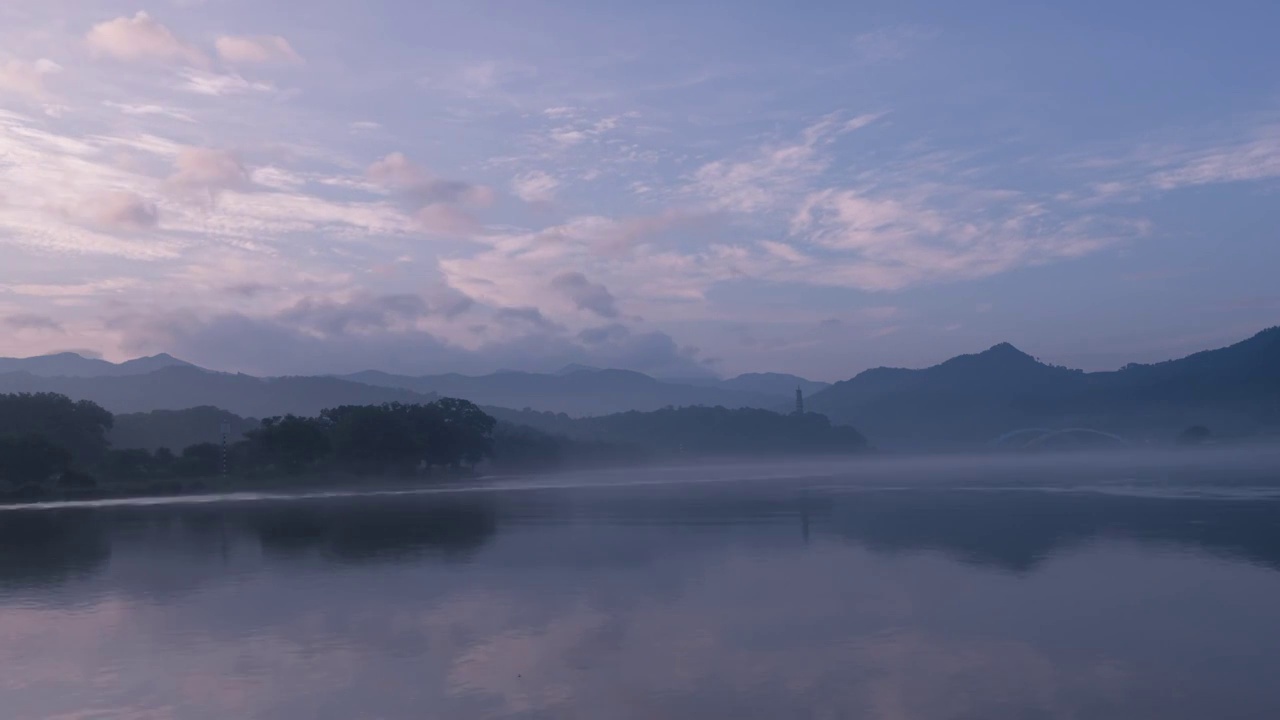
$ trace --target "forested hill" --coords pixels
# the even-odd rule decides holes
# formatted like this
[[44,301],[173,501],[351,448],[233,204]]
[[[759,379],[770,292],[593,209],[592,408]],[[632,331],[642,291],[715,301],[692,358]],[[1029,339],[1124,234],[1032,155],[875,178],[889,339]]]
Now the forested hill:
[[[51,492],[99,491],[105,487],[153,489],[223,474],[246,480],[291,476],[435,478],[435,469],[454,472],[487,461],[498,471],[546,470],[575,466],[714,457],[801,454],[849,454],[866,450],[866,440],[853,428],[832,426],[824,416],[808,414],[783,415],[764,410],[695,407],[618,414],[578,420],[550,413],[498,411],[511,418],[541,423],[541,428],[500,421],[469,401],[446,398],[423,404],[348,405],[325,409],[315,416],[284,415],[255,422],[212,407],[114,416],[93,402],[51,393],[0,395],[0,496],[42,497]],[[231,429],[225,446],[220,442],[223,425]]]
[[1045,364],[1005,343],[978,354],[960,356],[924,370],[885,368],[869,370],[810,397],[809,407],[838,421],[858,426],[879,446],[913,448],[985,444],[1005,432],[1030,427],[1078,427],[1109,431],[1137,441],[1149,438],[1164,439],[1191,425],[1206,425],[1223,434],[1248,435],[1280,426],[1280,328],[1271,328],[1235,345],[1153,365],[1132,364],[1118,371],[1089,373]]
[[707,407],[666,408],[651,412],[628,412],[588,418],[573,418],[559,414],[486,407],[485,411],[505,422],[563,436],[575,441],[637,446],[657,452],[678,455],[747,455],[822,453],[855,453],[867,449],[867,440],[853,427],[834,425],[823,415],[812,413],[802,415],[778,413],[766,410]]
[[[590,418],[574,418],[561,414],[482,407],[483,411],[505,425],[504,436],[553,444],[565,460],[576,452],[602,454],[608,448],[620,457],[656,457],[824,453],[855,453],[866,449],[866,439],[852,427],[832,426],[825,417],[811,413],[803,416],[786,415],[764,410],[693,407],[645,412],[630,412]],[[163,447],[177,450],[190,445],[219,441],[220,423],[228,423],[234,443],[259,427],[261,421],[240,417],[210,406],[180,411],[161,411],[117,415],[108,435],[113,447],[154,450]]]
[[[209,371],[189,365],[168,365],[144,372],[142,360],[116,365],[74,356],[59,356],[17,361],[0,360],[0,392],[56,392],[77,399],[89,399],[114,412],[127,413],[185,409],[205,405],[215,406],[238,414],[260,417],[282,414],[314,415],[324,408],[347,404],[420,403],[439,397],[463,398],[478,404],[569,413],[576,416],[609,414],[629,410],[654,410],[667,406],[698,405],[779,409],[789,407],[796,385],[783,393],[778,391],[791,380],[755,383],[750,390],[736,386],[738,381],[723,381],[727,386],[707,386],[661,381],[644,374],[620,370],[577,369],[563,374],[505,372],[479,376],[445,375],[410,377],[371,371],[341,377],[323,376],[266,378]],[[27,369],[3,372],[9,366]],[[98,369],[109,374],[88,375]],[[50,374],[64,369],[65,375]]]
[[[1093,429],[1136,442],[1165,441],[1188,427],[1204,426],[1221,436],[1238,437],[1280,433],[1280,328],[1273,328],[1232,346],[1166,362],[1092,373],[1046,364],[1006,343],[922,369],[877,368],[808,395],[806,407],[840,425],[856,427],[878,448],[912,450],[986,448],[1000,436],[1022,429]],[[27,371],[0,373],[0,393],[49,391],[92,401],[116,414],[213,406],[243,417],[314,416],[324,409],[346,405],[423,404],[442,396],[467,399],[500,418],[598,442],[623,434],[625,411],[661,412],[665,407],[706,406],[671,418],[674,422],[696,417],[713,425],[754,415],[722,415],[710,408],[790,410],[795,387],[822,387],[794,376],[759,374],[724,380],[663,381],[638,373],[571,366],[559,374],[498,373],[482,376],[445,375],[410,377],[371,372],[351,376],[263,378],[206,371],[163,355],[119,365],[104,364],[111,375],[91,377],[37,375]],[[41,372],[99,372],[103,367],[79,357],[51,356],[39,360]],[[570,423],[547,412],[582,418],[582,423]],[[538,412],[515,418],[511,413],[525,407]],[[657,440],[659,427],[648,435]]]
[[[399,481],[425,480],[456,475],[493,456],[495,420],[468,401],[445,399],[422,404],[351,405],[325,409],[316,417],[283,416],[266,419],[239,439],[229,438],[227,444],[216,442],[218,429],[210,427],[205,437],[186,447],[149,449],[112,446],[110,442],[115,419],[112,414],[89,400],[73,401],[61,394],[0,394],[0,496],[8,498],[37,498],[76,493],[175,492],[201,488],[204,481],[219,478],[225,488],[233,481],[255,485],[293,477],[308,485],[329,478],[395,478]],[[154,413],[132,423],[131,433],[146,432],[148,421],[154,434],[174,439],[173,428],[228,422],[228,417],[215,409],[200,408],[174,413]]]
[[43,377],[112,377],[144,374],[171,367],[195,367],[189,363],[165,354],[137,358],[119,363],[115,363],[70,352],[24,358],[0,358],[0,373],[24,372]]
[[44,377],[24,372],[0,373],[0,393],[53,392],[79,400],[90,400],[115,413],[132,413],[156,410],[182,410],[203,406],[213,406],[242,416],[265,417],[288,414],[315,415],[325,408],[346,405],[367,405],[391,402],[424,403],[434,400],[437,396],[400,389],[374,386],[330,377],[297,377],[261,378],[240,374],[216,373],[189,366],[173,366],[142,374],[101,377]]
[[242,417],[226,410],[211,406],[203,406],[180,410],[157,410],[145,413],[115,414],[113,424],[107,432],[107,439],[113,448],[156,450],[164,447],[177,451],[192,445],[220,442],[222,429],[225,424],[229,442],[237,442],[261,425],[261,420],[251,417]]
[[549,374],[507,371],[478,376],[452,374],[411,377],[372,371],[343,376],[347,380],[373,385],[466,399],[481,405],[563,412],[575,416],[596,416],[632,410],[650,411],[669,406],[705,405],[710,406],[770,408],[784,407],[797,386],[793,384],[781,395],[763,383],[754,386],[717,380],[696,385],[691,382],[663,381],[634,371],[590,368],[567,368],[563,373]]

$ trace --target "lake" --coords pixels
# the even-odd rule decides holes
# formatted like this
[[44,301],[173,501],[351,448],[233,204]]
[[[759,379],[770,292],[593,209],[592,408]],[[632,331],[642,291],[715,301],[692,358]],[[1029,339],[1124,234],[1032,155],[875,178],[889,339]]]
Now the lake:
[[7,720],[554,718],[582,719],[841,718],[900,720],[1280,718],[1280,473],[1251,465],[1223,468],[1211,462],[1138,463],[1035,462],[1000,464],[938,460],[895,469],[892,463],[740,464],[509,480],[438,492],[281,498],[255,495],[0,509],[0,715]]

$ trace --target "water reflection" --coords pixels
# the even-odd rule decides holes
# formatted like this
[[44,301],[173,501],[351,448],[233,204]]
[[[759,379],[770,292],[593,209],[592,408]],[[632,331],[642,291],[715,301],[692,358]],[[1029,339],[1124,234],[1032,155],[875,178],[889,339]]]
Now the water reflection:
[[950,720],[969,718],[1246,718],[1278,716],[1280,699],[1272,681],[1280,662],[1280,502],[1143,496],[1081,490],[871,489],[828,479],[691,487],[623,487],[0,513],[0,667],[0,705],[14,718],[487,718],[843,718]]
[[325,557],[344,562],[365,562],[379,560],[409,560],[429,552],[437,552],[444,558],[463,555],[484,545],[498,530],[498,520],[494,504],[486,497],[464,499],[444,498],[425,502],[352,499],[342,503],[329,502],[273,503],[261,508],[250,508],[244,515],[244,525],[257,536],[264,550],[275,553],[317,552]]
[[92,573],[105,565],[111,554],[110,540],[96,513],[80,511],[63,512],[15,513],[0,514],[0,587],[29,585],[40,586],[58,583]]
[[1027,572],[1069,548],[1105,539],[1125,538],[1148,543],[1181,545],[1280,568],[1280,503],[1270,500],[1241,500],[1140,497],[1093,493],[1064,493],[1013,491],[937,491],[926,493],[900,492],[870,492],[832,508],[831,525],[835,533],[877,551],[939,550],[966,562],[995,566],[1015,572]]
[[[226,557],[231,547],[254,546],[270,557],[311,556],[335,563],[412,562],[426,557],[463,560],[493,540],[505,524],[509,530],[534,525],[653,527],[672,539],[688,540],[681,531],[713,528],[698,541],[733,543],[752,535],[755,542],[839,538],[878,553],[937,551],[963,562],[1025,573],[1068,549],[1104,539],[1125,539],[1158,545],[1182,546],[1280,569],[1280,502],[1269,498],[1247,499],[1144,496],[1076,489],[1070,491],[991,489],[860,489],[767,484],[721,488],[625,488],[609,490],[552,490],[506,495],[483,492],[431,496],[366,496],[244,503],[0,512],[0,584],[47,584],[79,578],[106,567],[114,542],[130,544],[130,552],[180,553],[188,558]],[[656,542],[642,548],[647,562],[655,551],[679,551],[679,543]],[[576,555],[593,556],[589,548],[578,548]],[[625,564],[625,552],[613,558]]]

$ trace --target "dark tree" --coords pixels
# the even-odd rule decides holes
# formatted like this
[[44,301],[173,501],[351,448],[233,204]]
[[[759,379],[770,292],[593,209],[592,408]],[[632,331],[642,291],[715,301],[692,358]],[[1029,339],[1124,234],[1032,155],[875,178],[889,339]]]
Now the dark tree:
[[456,467],[475,464],[491,454],[493,429],[496,421],[472,403],[463,400],[445,399],[422,405],[386,404],[379,406],[343,406],[322,411],[321,420],[330,433],[336,462],[353,472],[382,473],[392,470],[402,473],[410,473],[421,467]]
[[125,450],[109,450],[101,466],[103,473],[110,479],[120,481],[134,481],[152,477],[158,473],[153,456],[148,451],[140,449],[129,449]]
[[496,420],[482,411],[479,407],[469,401],[451,398],[443,398],[424,407],[435,409],[440,415],[440,420],[443,427],[441,431],[446,441],[438,448],[446,451],[440,459],[447,461],[438,464],[458,465],[463,464],[474,465],[492,454],[493,448],[492,436],[496,425]]
[[222,455],[222,449],[219,444],[209,443],[201,443],[185,448],[175,464],[175,473],[187,477],[205,477],[215,475],[221,471]]
[[88,401],[73,401],[65,396],[53,393],[21,393],[0,395],[0,437],[14,437],[37,436],[43,438],[50,444],[67,450],[75,463],[86,466],[95,464],[102,460],[108,449],[107,433],[113,422],[112,414],[96,404]]
[[343,406],[322,411],[321,419],[329,430],[336,462],[348,470],[360,473],[384,473],[393,468],[406,472],[414,467],[419,459],[420,441],[415,438],[414,428],[407,420],[407,408],[398,404],[379,406]]
[[493,434],[493,463],[495,467],[503,470],[530,471],[549,470],[559,467],[564,460],[565,450],[568,443],[563,439],[528,427],[498,422]]
[[89,490],[93,489],[97,487],[97,482],[94,477],[84,472],[72,468],[64,471],[58,480],[58,487],[64,490],[78,491]]
[[268,465],[274,465],[294,474],[315,466],[330,451],[331,441],[324,428],[316,419],[288,415],[283,417],[269,418],[262,422],[262,427],[249,433],[248,438],[252,452],[257,455]]
[[0,481],[4,481],[13,485],[42,484],[65,472],[70,466],[72,458],[71,453],[39,436],[0,437]]

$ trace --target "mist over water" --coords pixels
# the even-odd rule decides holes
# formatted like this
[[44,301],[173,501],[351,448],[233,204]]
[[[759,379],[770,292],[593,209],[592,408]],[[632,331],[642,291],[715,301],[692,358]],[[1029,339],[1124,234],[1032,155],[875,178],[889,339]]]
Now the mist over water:
[[284,492],[242,492],[0,504],[0,512],[289,500],[446,495],[464,493],[528,491],[756,482],[803,483],[829,478],[852,487],[921,489],[936,486],[971,487],[1013,487],[1048,490],[1087,487],[1097,491],[1192,493],[1220,495],[1242,492],[1253,496],[1280,493],[1280,483],[1274,487],[1267,481],[1280,476],[1280,446],[1259,445],[1252,447],[1173,449],[1168,448],[1047,453],[987,453],[920,455],[905,454],[864,457],[819,457],[776,460],[722,458],[693,463],[584,470],[551,474],[490,476],[421,488],[366,489],[361,488]]
[[1280,716],[1280,612],[1280,459],[1274,450],[1201,450],[1042,456],[946,456],[761,463],[735,462],[525,478],[486,478],[471,484],[414,492],[215,496],[8,507],[0,515],[0,707],[12,718],[322,718],[884,718],[1252,718]]

